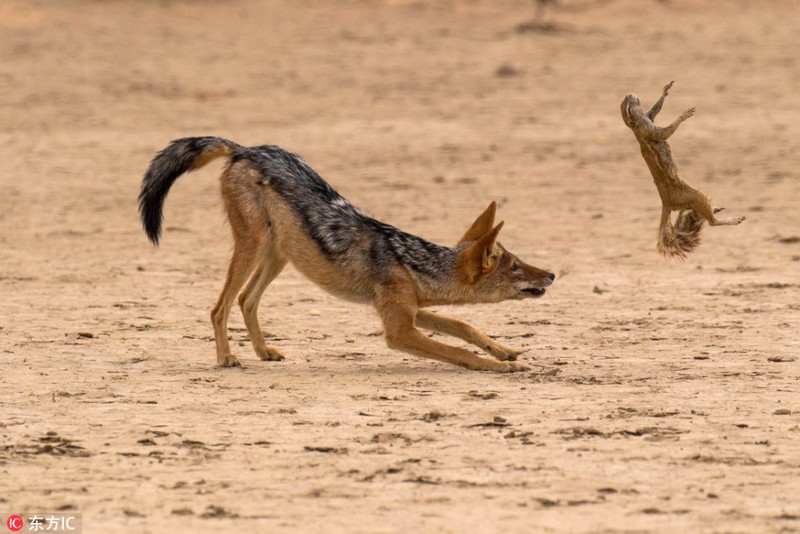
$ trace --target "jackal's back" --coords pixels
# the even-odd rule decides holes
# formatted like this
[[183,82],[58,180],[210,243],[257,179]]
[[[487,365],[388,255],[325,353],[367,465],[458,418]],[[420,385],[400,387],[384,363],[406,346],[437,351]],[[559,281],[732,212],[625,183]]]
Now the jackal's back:
[[[290,208],[303,230],[330,261],[339,264],[359,254],[361,263],[370,265],[376,273],[387,272],[390,266],[398,263],[427,278],[447,277],[457,252],[453,249],[435,244],[368,216],[341,195],[299,156],[274,145],[244,147],[228,140],[217,137],[190,137],[176,140],[155,156],[143,180],[139,197],[140,216],[147,235],[157,245],[161,233],[163,204],[170,187],[182,174],[198,168],[218,157],[230,158],[229,170],[241,164],[255,171],[261,176],[258,182],[262,187],[268,187],[282,198]],[[225,172],[222,177],[223,181],[230,179],[229,173]]]
[[[270,145],[244,149],[235,155],[233,160],[246,159],[256,165],[262,177],[261,183],[270,187],[288,203],[305,230],[325,255],[334,261],[361,251],[369,255],[368,260],[377,271],[385,271],[388,264],[397,262],[420,274],[435,277],[441,275],[442,267],[456,258],[453,249],[432,243],[368,216],[339,193],[299,156],[276,146]],[[365,235],[369,236],[370,247],[365,251],[362,246]]]

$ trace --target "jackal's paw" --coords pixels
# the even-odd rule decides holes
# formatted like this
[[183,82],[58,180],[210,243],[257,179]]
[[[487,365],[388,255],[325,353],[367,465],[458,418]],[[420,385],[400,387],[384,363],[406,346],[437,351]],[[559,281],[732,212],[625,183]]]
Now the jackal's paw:
[[460,364],[471,370],[505,373],[518,372],[530,370],[528,366],[521,363],[509,361],[498,361],[481,358]]
[[509,372],[507,373],[529,371],[530,367],[522,363],[516,362],[504,362],[506,368],[500,372]]
[[221,367],[242,367],[238,359],[232,354],[228,354],[223,357],[222,358],[218,357],[218,362]]
[[504,361],[515,361],[519,355],[527,351],[527,349],[519,350],[496,342],[494,345],[486,347],[487,352],[499,360]]
[[746,220],[746,216],[739,216],[741,217],[735,217],[734,220],[733,218],[734,224],[739,224],[745,221]]
[[285,356],[277,349],[272,347],[266,347],[256,351],[258,357],[263,361],[281,361],[285,360]]

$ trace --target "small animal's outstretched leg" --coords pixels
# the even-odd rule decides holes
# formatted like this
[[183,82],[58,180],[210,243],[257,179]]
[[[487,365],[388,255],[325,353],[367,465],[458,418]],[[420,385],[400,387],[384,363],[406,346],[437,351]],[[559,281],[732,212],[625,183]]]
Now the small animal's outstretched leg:
[[693,116],[697,110],[693,107],[682,113],[674,122],[667,126],[662,128],[655,126],[650,135],[651,140],[656,141],[664,141],[673,135],[682,122]]
[[707,221],[710,226],[737,225],[746,220],[746,216],[724,219],[716,218],[716,214],[722,211],[726,208],[713,208],[705,195],[699,191],[693,189],[689,192],[688,205]]
[[746,220],[746,216],[741,216],[732,218],[725,219],[721,219],[715,218],[714,222],[709,222],[710,227],[711,226],[734,225],[738,225]]
[[[698,212],[690,208],[686,209],[680,210],[674,226],[678,230],[685,231],[685,229],[697,224],[698,222],[706,220]],[[716,214],[726,209],[723,207],[713,208],[713,213]]]
[[682,122],[686,120],[694,115],[696,111],[696,107],[693,107],[688,109],[680,115],[678,120]]
[[[725,219],[721,220],[716,218],[716,224],[711,224],[711,226],[726,225],[737,225],[746,220],[746,216],[742,216],[736,217],[729,219]],[[724,207],[718,207],[713,210],[715,214],[724,210]]]
[[662,94],[660,97],[646,114],[650,119],[651,121],[654,120],[657,115],[661,110],[665,99],[674,83],[674,81],[671,81],[663,87]]

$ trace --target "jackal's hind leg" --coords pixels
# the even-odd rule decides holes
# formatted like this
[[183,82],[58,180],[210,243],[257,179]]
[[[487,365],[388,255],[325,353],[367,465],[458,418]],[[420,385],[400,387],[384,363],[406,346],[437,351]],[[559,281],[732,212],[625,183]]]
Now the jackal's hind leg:
[[255,352],[260,359],[266,361],[279,361],[285,359],[284,355],[276,348],[267,345],[258,318],[258,309],[261,298],[266,288],[280,273],[286,264],[286,260],[277,256],[277,251],[273,248],[267,247],[266,251],[246,287],[239,297],[239,302],[247,329]]
[[465,322],[436,314],[423,310],[418,310],[416,317],[416,325],[421,328],[456,337],[473,344],[501,361],[516,360],[517,356],[526,351],[515,349],[495,341],[473,326]]
[[237,239],[235,245],[225,284],[217,303],[211,313],[211,319],[214,327],[218,364],[223,367],[241,367],[240,362],[231,352],[228,336],[228,320],[231,307],[239,291],[254,269],[261,254],[261,246],[259,242],[252,242]]

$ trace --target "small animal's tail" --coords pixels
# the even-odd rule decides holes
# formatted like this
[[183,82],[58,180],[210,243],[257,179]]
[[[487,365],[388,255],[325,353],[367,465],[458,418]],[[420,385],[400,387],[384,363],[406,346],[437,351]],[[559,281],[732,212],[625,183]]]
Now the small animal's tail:
[[150,241],[157,246],[160,237],[163,218],[162,212],[164,201],[169,190],[178,177],[185,173],[199,168],[219,157],[230,157],[240,147],[236,143],[217,137],[190,137],[172,141],[169,145],[154,157],[143,179],[139,196],[139,212],[144,229]]
[[662,255],[686,259],[687,254],[695,250],[700,243],[700,234],[705,219],[692,209],[685,209],[680,211],[674,225],[670,218],[670,212],[669,208],[663,208],[661,221],[659,229],[658,250]]

